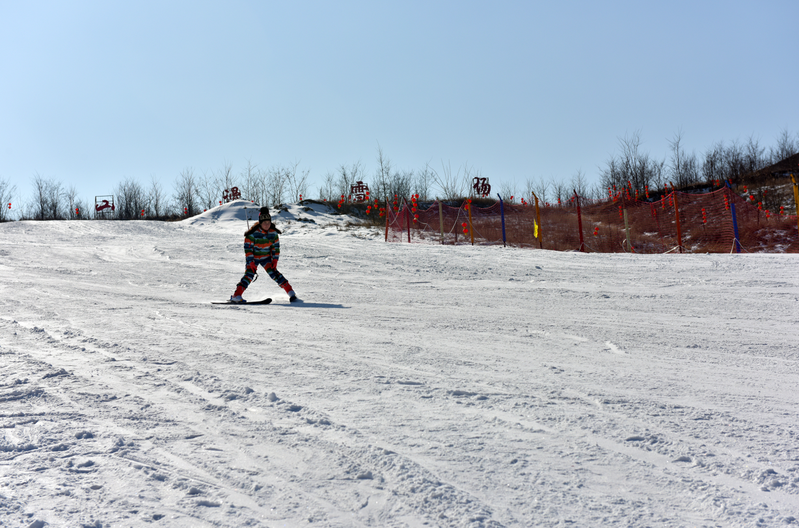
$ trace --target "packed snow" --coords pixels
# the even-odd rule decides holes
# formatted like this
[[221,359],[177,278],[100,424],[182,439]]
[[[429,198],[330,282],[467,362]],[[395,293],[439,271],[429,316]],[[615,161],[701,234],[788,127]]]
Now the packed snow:
[[381,230],[358,225],[323,205],[291,204],[272,216],[282,232],[280,268],[303,302],[294,304],[263,271],[244,295],[249,300],[273,297],[271,306],[219,306],[209,302],[228,299],[244,271],[243,232],[257,215],[252,203],[235,201],[183,222],[128,221],[17,222],[0,224],[0,527],[244,526],[275,527],[799,526],[799,289],[796,255],[651,255],[567,253],[503,247],[384,243]]

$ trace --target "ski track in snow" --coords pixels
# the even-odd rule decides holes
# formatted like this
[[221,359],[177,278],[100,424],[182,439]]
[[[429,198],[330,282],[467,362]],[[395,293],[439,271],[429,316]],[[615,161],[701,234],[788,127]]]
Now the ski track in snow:
[[191,222],[17,222],[0,226],[0,526],[375,526],[799,526],[799,328],[799,282],[794,255],[599,255],[502,248],[383,243],[380,230],[344,227],[340,217],[317,214],[315,223],[290,221],[307,212],[294,205],[275,221],[282,227],[280,268],[305,302],[289,306],[286,296],[263,272],[244,297],[276,299],[271,306],[214,306],[208,301],[228,298],[243,272],[242,220],[220,217]]

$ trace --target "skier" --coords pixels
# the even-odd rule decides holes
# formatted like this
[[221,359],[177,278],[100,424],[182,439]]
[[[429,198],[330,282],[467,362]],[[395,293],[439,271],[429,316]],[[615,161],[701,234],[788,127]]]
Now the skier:
[[294,302],[298,300],[291,286],[283,275],[276,270],[280,252],[279,236],[281,232],[271,222],[271,217],[268,207],[262,207],[259,211],[259,221],[246,231],[244,247],[246,259],[246,271],[229,301],[236,303],[247,303],[242,297],[243,293],[255,278],[259,264],[263,267],[268,274],[289,296],[289,301]]

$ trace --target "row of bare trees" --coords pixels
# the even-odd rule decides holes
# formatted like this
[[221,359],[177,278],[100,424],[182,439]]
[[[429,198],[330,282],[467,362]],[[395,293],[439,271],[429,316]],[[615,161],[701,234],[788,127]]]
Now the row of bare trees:
[[242,198],[250,200],[262,205],[273,206],[289,201],[296,202],[301,196],[308,198],[309,170],[299,168],[299,162],[283,166],[275,166],[264,169],[248,160],[247,164],[238,174],[234,173],[232,165],[227,163],[218,171],[197,176],[191,168],[184,169],[176,179],[173,201],[178,213],[190,216],[218,205],[226,191],[230,192],[236,187],[239,191]]
[[[746,142],[734,141],[730,143],[719,142],[708,148],[702,156],[684,151],[683,131],[678,131],[669,142],[669,156],[659,160],[643,150],[639,131],[619,139],[619,152],[608,159],[604,167],[600,168],[599,181],[592,186],[583,170],[579,170],[569,178],[528,178],[521,189],[515,181],[504,179],[495,189],[504,198],[515,197],[518,203],[520,195],[530,200],[534,193],[542,203],[565,203],[576,191],[581,197],[600,199],[607,197],[607,188],[621,188],[632,184],[634,189],[644,190],[647,186],[653,190],[661,189],[669,182],[679,189],[697,184],[712,184],[716,181],[730,180],[734,183],[742,183],[747,175],[793,155],[799,153],[799,134],[793,136],[785,129],[778,135],[776,145],[766,148],[755,137],[750,137]],[[443,198],[450,199],[471,195],[469,187],[474,177],[482,177],[481,171],[465,165],[454,172],[450,166],[443,164],[440,172],[427,168]]]
[[435,173],[428,164],[421,170],[406,169],[400,170],[396,169],[380,147],[378,146],[377,167],[371,176],[364,168],[363,164],[359,161],[350,165],[343,164],[335,171],[329,171],[325,176],[320,186],[318,198],[325,201],[337,201],[343,196],[347,199],[351,194],[352,186],[360,181],[368,184],[371,197],[382,201],[396,196],[405,198],[417,194],[423,200],[429,200],[435,178]]
[[11,220],[11,209],[10,207],[16,191],[16,187],[10,181],[0,178],[0,222]]
[[[506,179],[497,183],[491,192],[518,202],[523,195],[529,201],[533,193],[544,203],[565,203],[575,191],[581,196],[589,198],[606,198],[608,188],[631,185],[636,189],[662,189],[667,182],[679,188],[722,180],[738,183],[748,174],[799,152],[799,135],[793,136],[785,129],[777,138],[776,144],[768,149],[752,136],[746,142],[716,143],[700,155],[684,151],[682,131],[678,131],[669,142],[670,150],[668,158],[658,159],[643,151],[640,132],[619,139],[619,151],[608,159],[600,171],[598,184],[591,186],[584,172],[578,171],[570,178],[529,178],[520,189],[514,181]],[[296,163],[263,168],[247,160],[246,165],[236,173],[228,162],[218,170],[197,174],[191,167],[183,169],[175,180],[171,195],[154,175],[146,185],[127,177],[114,188],[116,208],[111,217],[122,219],[192,216],[217,205],[225,192],[237,187],[243,198],[268,206],[309,198],[309,171]],[[473,195],[472,182],[484,176],[481,170],[467,163],[454,169],[449,162],[442,162],[438,170],[428,163],[421,169],[397,169],[379,146],[374,171],[369,173],[360,161],[349,165],[343,164],[323,177],[318,189],[318,199],[334,202],[351,194],[351,187],[360,180],[369,185],[372,198],[391,201],[395,197],[418,195],[422,201],[434,198],[454,200]],[[94,217],[94,206],[79,198],[75,187],[36,174],[32,179],[33,195],[18,217],[41,220],[87,218]],[[17,188],[8,181],[0,178],[0,221],[11,219],[7,208]]]
[[[23,206],[22,217],[40,220],[67,219],[81,218],[81,212],[88,212],[88,204],[79,198],[77,190],[74,185],[67,187],[57,180],[53,179],[47,179],[38,174],[33,177],[32,183],[34,194],[32,200]],[[10,186],[8,202],[16,186]],[[3,184],[0,180],[0,195],[2,195]],[[0,220],[9,218],[0,216]]]
[[[148,185],[133,178],[125,178],[113,188],[115,211],[107,210],[100,214],[95,213],[94,205],[80,199],[74,186],[67,187],[59,180],[45,178],[37,174],[32,179],[32,195],[17,216],[22,219],[49,220],[101,218],[125,219],[148,218],[163,219],[173,217],[192,216],[219,204],[225,192],[237,187],[242,197],[266,205],[273,206],[284,202],[298,200],[300,195],[307,197],[309,171],[300,169],[298,163],[262,169],[249,162],[237,175],[227,162],[220,170],[198,175],[191,167],[183,169],[175,180],[171,195],[156,177],[152,176]],[[17,188],[4,179],[0,179],[0,199],[4,207],[0,211],[0,221],[12,219],[8,207]]]
[[[529,201],[534,193],[542,203],[565,203],[576,191],[582,198],[599,199],[607,197],[607,188],[621,188],[632,184],[634,189],[661,189],[669,182],[679,189],[697,184],[712,184],[716,181],[730,180],[734,183],[743,183],[747,175],[793,155],[799,153],[799,134],[792,136],[786,129],[778,135],[775,145],[767,148],[752,136],[746,142],[734,141],[730,143],[719,142],[707,149],[703,155],[685,152],[682,131],[678,131],[669,142],[669,156],[659,160],[643,150],[639,131],[619,139],[619,152],[608,159],[604,167],[600,168],[599,181],[592,186],[584,172],[580,169],[569,178],[556,177],[548,178],[528,178],[521,189],[515,182],[507,179],[501,181],[495,189],[505,199],[513,196],[519,201],[520,193]],[[482,177],[481,171],[466,165],[454,172],[449,165],[442,164],[441,172],[427,168],[443,198],[450,199],[471,195],[469,186],[474,177]]]
[[631,183],[635,189],[643,189],[648,186],[653,189],[661,189],[667,182],[678,188],[683,188],[698,184],[712,184],[717,181],[729,180],[733,183],[741,183],[746,176],[799,152],[799,135],[793,136],[784,129],[777,138],[776,144],[768,149],[753,135],[746,142],[734,141],[727,143],[721,141],[711,146],[702,154],[688,153],[683,149],[683,131],[678,131],[669,142],[669,157],[657,160],[641,150],[641,139],[639,131],[619,139],[619,152],[608,160],[600,172],[599,186],[595,191],[596,197],[606,196],[607,188],[627,186]]

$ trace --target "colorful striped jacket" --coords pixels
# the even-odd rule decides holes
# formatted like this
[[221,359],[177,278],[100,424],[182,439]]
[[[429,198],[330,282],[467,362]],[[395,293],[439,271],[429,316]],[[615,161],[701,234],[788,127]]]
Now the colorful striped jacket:
[[277,263],[280,254],[279,233],[272,225],[266,234],[259,228],[259,224],[257,224],[245,233],[245,238],[244,247],[246,258],[246,263],[249,264],[254,261],[260,264],[270,261]]

